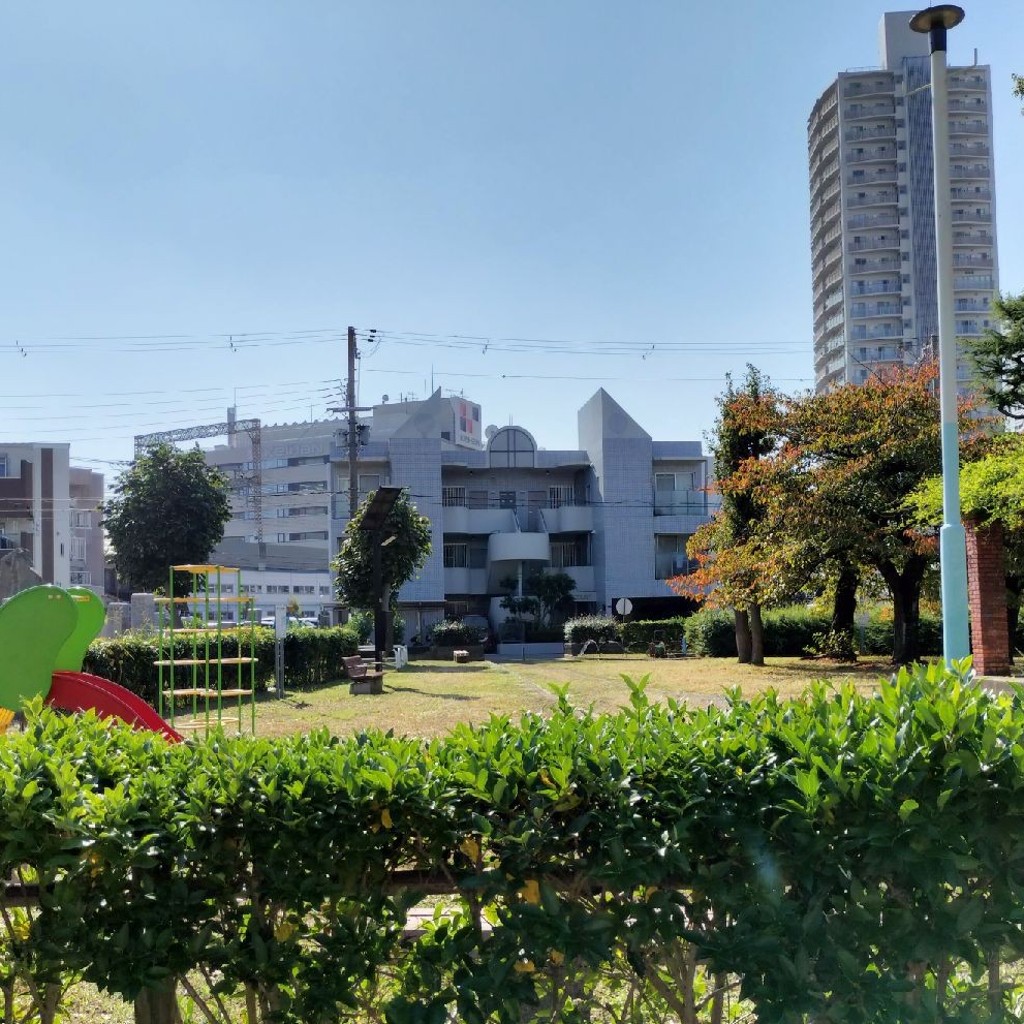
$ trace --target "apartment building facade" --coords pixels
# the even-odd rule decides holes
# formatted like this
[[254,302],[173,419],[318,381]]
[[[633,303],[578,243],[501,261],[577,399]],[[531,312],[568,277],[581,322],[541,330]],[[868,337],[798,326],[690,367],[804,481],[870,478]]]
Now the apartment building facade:
[[69,467],[69,506],[70,524],[69,577],[70,585],[87,587],[102,595],[104,590],[104,532],[101,525],[101,506],[104,494],[104,474],[94,470],[73,466]]
[[[715,500],[708,492],[710,461],[697,441],[656,441],[601,388],[578,412],[579,448],[567,451],[546,451],[524,426],[482,427],[480,405],[436,392],[427,400],[377,404],[357,424],[355,479],[357,504],[380,485],[402,486],[432,525],[432,553],[420,573],[400,590],[398,601],[412,636],[442,618],[482,613],[497,627],[506,614],[499,605],[510,584],[518,588],[534,569],[567,572],[575,582],[574,600],[579,611],[610,612],[618,597],[630,597],[636,614],[668,614],[685,606],[664,581],[686,570],[685,541],[714,512]],[[263,429],[264,545],[261,555],[241,491],[236,497],[235,516],[215,557],[246,567],[245,580],[261,613],[282,601],[279,587],[296,585],[277,576],[293,569],[313,573],[298,585],[316,588],[300,601],[303,613],[315,614],[331,603],[327,596],[329,560],[342,542],[351,507],[348,423],[340,420]],[[315,500],[318,509],[303,527],[318,534],[317,544],[274,539],[274,522],[299,516],[276,515],[275,508],[307,507]],[[233,446],[219,447],[206,454],[211,463],[243,476],[250,453],[242,435]]]
[[[842,72],[816,101],[808,121],[815,386],[819,393],[916,360],[938,330],[930,73],[928,38],[908,28],[913,11],[885,13],[879,26],[880,67]],[[958,337],[977,337],[990,323],[989,308],[998,287],[990,75],[988,65],[949,66],[949,141],[950,197],[953,228],[956,329]],[[969,367],[961,359],[957,374],[963,386],[969,381]]]
[[0,549],[22,548],[30,555],[33,570],[46,582],[66,587],[71,583],[71,521],[69,479],[69,444],[0,443]]

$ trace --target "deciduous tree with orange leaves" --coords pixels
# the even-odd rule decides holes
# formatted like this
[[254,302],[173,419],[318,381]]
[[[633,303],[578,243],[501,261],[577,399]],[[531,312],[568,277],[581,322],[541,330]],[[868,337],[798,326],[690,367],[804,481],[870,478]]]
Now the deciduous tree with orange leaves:
[[[876,569],[892,596],[894,625],[894,661],[903,664],[917,659],[920,596],[925,575],[937,557],[934,533],[920,529],[905,500],[923,480],[941,470],[939,415],[934,366],[928,365],[872,377],[863,384],[845,386],[823,394],[780,399],[774,407],[774,420],[766,425],[762,406],[726,395],[730,427],[740,434],[767,430],[774,443],[756,457],[741,458],[719,480],[724,512],[692,537],[690,553],[699,563],[698,573],[672,582],[678,592],[697,596],[695,589],[712,590],[714,602],[783,598],[828,573],[838,598],[834,623],[851,630],[857,578],[862,569]],[[743,534],[729,532],[727,517],[737,495],[750,513]]]

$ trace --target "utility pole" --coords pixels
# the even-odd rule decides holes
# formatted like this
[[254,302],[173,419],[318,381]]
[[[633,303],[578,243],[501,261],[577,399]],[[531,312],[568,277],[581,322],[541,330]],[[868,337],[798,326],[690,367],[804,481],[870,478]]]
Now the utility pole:
[[350,521],[355,515],[358,504],[358,476],[357,469],[358,447],[355,374],[357,353],[356,340],[356,331],[354,326],[348,326],[348,371],[346,397],[346,405],[348,409],[348,451],[349,473],[349,503]]

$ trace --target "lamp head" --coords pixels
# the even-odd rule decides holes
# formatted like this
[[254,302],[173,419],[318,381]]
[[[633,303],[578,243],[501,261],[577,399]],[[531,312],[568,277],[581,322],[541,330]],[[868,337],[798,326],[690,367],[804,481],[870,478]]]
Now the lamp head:
[[947,30],[956,26],[962,22],[965,16],[965,12],[961,7],[951,4],[941,4],[924,9],[913,16],[910,21],[910,27],[915,31],[921,33],[927,33],[938,26]]

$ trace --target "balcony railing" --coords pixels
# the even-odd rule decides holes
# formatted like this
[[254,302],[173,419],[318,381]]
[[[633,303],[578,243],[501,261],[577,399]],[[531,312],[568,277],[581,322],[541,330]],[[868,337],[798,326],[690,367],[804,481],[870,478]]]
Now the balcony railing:
[[847,219],[847,228],[852,229],[871,227],[895,227],[898,223],[898,214],[894,211],[871,215],[865,214],[852,216]]
[[991,268],[993,265],[993,260],[991,256],[971,255],[962,254],[958,255],[955,254],[953,258],[953,267],[962,267]]
[[871,239],[858,242],[851,242],[847,247],[847,252],[857,252],[884,249],[899,249],[899,239],[895,236],[891,239]]
[[888,303],[856,303],[851,306],[851,317],[858,318],[881,316],[902,316],[902,306],[898,304]]
[[879,281],[863,281],[853,282],[850,287],[850,298],[857,298],[865,295],[884,294],[899,294],[901,290],[901,282],[897,279],[886,279]]
[[990,176],[990,169],[987,165],[977,164],[975,165],[953,165],[950,169],[950,174],[952,179],[988,179]]
[[850,269],[850,273],[856,274],[865,273],[870,273],[882,271],[900,271],[901,264],[899,260],[888,258],[880,259],[868,259],[861,263],[851,264]]
[[895,115],[895,109],[893,104],[873,104],[869,106],[851,105],[847,108],[845,115],[847,120],[882,117]]
[[995,286],[994,279],[989,275],[976,275],[972,276],[954,277],[954,289],[959,290],[976,290],[989,291],[994,290]]
[[988,103],[983,99],[978,98],[968,100],[952,98],[948,100],[948,109],[952,111],[962,111],[970,113],[986,113],[988,110]]
[[850,165],[877,161],[890,161],[895,160],[895,150],[882,147],[883,148],[872,149],[861,152],[852,152],[847,154],[844,162]]
[[965,211],[962,212],[956,212],[952,213],[951,218],[952,222],[957,223],[974,222],[983,223],[987,223],[991,222],[991,212]]
[[953,77],[948,78],[948,89],[960,91],[965,90],[975,91],[978,90],[987,91],[987,84],[985,79],[980,77],[967,78]]
[[950,122],[949,129],[950,134],[966,135],[976,134],[983,135],[987,135],[989,130],[987,122],[978,120],[972,121],[954,121]]
[[861,140],[880,138],[893,138],[895,135],[895,125],[869,128],[856,128],[848,130],[844,135],[845,142],[854,142]]
[[951,199],[955,201],[990,200],[992,195],[990,188],[978,188],[952,188],[950,192]]
[[902,327],[883,325],[868,329],[869,328],[853,327],[850,332],[850,339],[856,341],[893,338],[902,336]]
[[848,199],[847,206],[850,208],[875,205],[893,204],[897,203],[898,199],[897,193],[890,191],[885,191],[871,195],[867,195],[863,197],[855,196]]
[[957,300],[955,303],[955,312],[988,312],[990,307],[988,301],[966,300]]

